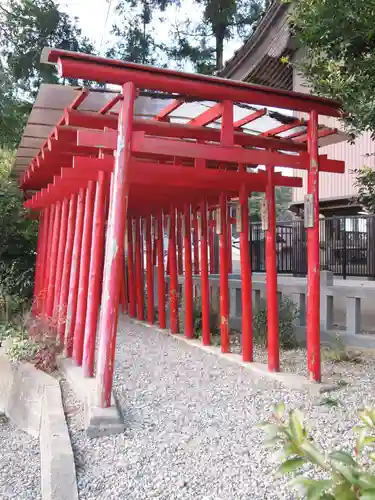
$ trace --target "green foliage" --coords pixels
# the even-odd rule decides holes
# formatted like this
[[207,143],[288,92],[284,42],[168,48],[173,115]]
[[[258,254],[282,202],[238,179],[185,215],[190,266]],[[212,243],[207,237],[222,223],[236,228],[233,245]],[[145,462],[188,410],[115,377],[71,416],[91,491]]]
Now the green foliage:
[[336,399],[330,396],[325,396],[320,402],[320,406],[337,407],[340,405],[339,401]]
[[[41,82],[59,83],[55,66],[40,64],[41,51],[46,47],[55,47],[67,50],[71,50],[92,53],[93,49],[87,38],[82,36],[81,31],[76,24],[76,20],[70,19],[68,15],[59,11],[58,4],[51,0],[6,0],[0,4],[0,148],[13,148],[18,144],[32,105],[32,101]],[[78,80],[67,80],[71,83],[76,84]]]
[[355,176],[354,186],[357,188],[357,194],[356,198],[357,200],[367,212],[374,214],[375,212],[375,171],[370,167],[366,166],[362,166],[361,168],[354,170]]
[[374,136],[375,128],[375,102],[373,98],[375,86],[375,0],[294,0],[290,21],[300,45],[306,52],[306,56],[299,68],[314,93],[341,100],[348,115],[346,121],[351,131],[354,135],[369,129]]
[[34,94],[41,82],[57,83],[58,79],[55,66],[40,64],[40,57],[42,50],[46,47],[54,47],[62,49],[90,53],[94,50],[87,38],[82,36],[81,30],[77,27],[76,22],[67,15],[59,10],[58,5],[54,0],[6,0],[0,8],[0,54],[11,80],[16,83],[23,92]]
[[[263,11],[263,2],[259,0],[196,0],[197,10],[202,17],[198,22],[185,18],[171,23],[171,16],[165,13],[167,7],[180,7],[180,0],[119,0],[117,6],[118,17],[112,33],[117,37],[117,43],[106,54],[140,63],[182,68],[191,63],[197,72],[208,74],[223,67],[223,58],[224,42],[238,35],[242,38],[248,37],[253,30]],[[153,19],[159,19],[166,27],[169,32],[169,39],[167,43],[162,42],[155,29]]]
[[[28,114],[31,108],[30,104],[21,100],[17,95],[15,91],[15,87],[9,79],[9,75],[4,72],[0,62],[0,148],[13,148],[17,145],[22,134],[22,131],[26,122]],[[3,160],[0,158],[0,178],[2,175],[2,171],[1,171]],[[0,156],[4,156],[2,152]]]
[[152,23],[152,14],[161,7],[157,1],[148,3],[144,1],[138,3],[134,0],[120,0],[116,8],[118,14],[117,23],[113,26],[112,33],[117,39],[117,43],[107,51],[107,56],[139,63],[159,66],[162,58],[163,46],[155,42],[155,32]]
[[[281,448],[281,463],[277,472],[278,475],[293,474],[293,478],[290,484],[307,500],[373,500],[375,496],[375,478],[370,463],[375,461],[374,445],[375,439],[375,410],[365,409],[359,412],[361,425],[354,429],[357,434],[354,456],[345,450],[336,450],[326,453],[314,444],[313,438],[303,420],[302,414],[297,410],[292,410],[286,416],[284,404],[275,405],[272,420],[259,425],[266,433],[266,446],[272,448],[276,446]],[[303,472],[307,465],[313,466],[314,472],[323,473],[326,479],[313,479],[304,477]],[[361,464],[360,458],[364,459],[365,466]]]
[[216,71],[222,69],[224,63],[223,59],[224,41],[239,35],[241,38],[245,39],[251,34],[260,18],[263,11],[263,3],[258,0],[197,0],[197,3],[203,5],[203,23],[207,23],[211,31],[211,35],[214,39]]
[[7,151],[0,151],[0,232],[1,236],[0,243],[0,294],[10,296],[14,295],[26,298],[32,296],[35,258],[35,252],[37,236],[37,222],[27,218],[27,213],[23,206],[23,197],[15,183],[9,176],[14,155]]
[[[295,332],[295,322],[298,316],[298,309],[292,299],[288,297],[282,296],[279,300],[279,339],[280,347],[287,349],[291,349],[297,346],[297,342]],[[262,347],[267,347],[267,303],[265,299],[260,300],[259,308],[253,313],[253,335],[254,343]]]
[[25,313],[21,319],[17,321],[13,318],[10,321],[1,323],[0,328],[0,343],[6,339],[11,339],[6,351],[7,355],[11,361],[27,361],[33,364],[36,368],[49,373],[57,369],[57,357],[63,347],[60,345],[56,327],[56,322],[52,319],[44,317],[34,317],[29,313]]
[[[202,335],[203,326],[202,307],[202,302],[201,297],[196,297],[193,303],[193,325],[195,338],[200,338]],[[220,334],[219,327],[220,323],[219,314],[211,308],[210,311],[210,331],[213,336],[217,336]]]
[[11,344],[8,348],[6,352],[7,355],[11,361],[31,361],[35,356],[38,350],[37,344],[31,340],[27,338],[15,338]]
[[[289,206],[292,201],[292,189],[288,187],[282,186],[275,188],[275,194],[276,214],[277,220],[283,221],[292,220],[292,214],[289,210]],[[251,222],[260,222],[261,220],[260,210],[261,202],[264,197],[264,193],[252,193],[252,195],[249,199],[248,203],[249,207],[249,213],[251,217]]]

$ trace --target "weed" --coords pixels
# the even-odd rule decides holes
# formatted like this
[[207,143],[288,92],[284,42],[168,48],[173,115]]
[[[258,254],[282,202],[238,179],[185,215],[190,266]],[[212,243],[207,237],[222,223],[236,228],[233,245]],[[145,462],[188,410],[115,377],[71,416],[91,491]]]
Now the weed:
[[358,364],[362,362],[360,355],[349,350],[345,345],[339,335],[336,335],[335,340],[329,348],[322,350],[322,359],[326,361],[330,361],[334,363],[351,362],[349,363]]
[[337,407],[341,405],[340,404],[338,400],[329,396],[327,396],[320,401],[319,406]]
[[341,379],[337,381],[337,385],[340,387],[344,387],[348,385],[348,381],[347,383],[344,379]]

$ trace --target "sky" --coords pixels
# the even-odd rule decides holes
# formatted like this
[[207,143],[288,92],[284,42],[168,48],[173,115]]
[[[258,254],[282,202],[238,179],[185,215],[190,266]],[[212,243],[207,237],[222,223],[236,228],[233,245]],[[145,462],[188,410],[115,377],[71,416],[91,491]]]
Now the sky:
[[[78,18],[78,24],[82,31],[94,44],[98,51],[100,50],[102,55],[104,55],[106,45],[111,39],[110,31],[116,19],[116,14],[115,9],[117,0],[59,0],[60,7],[71,16]],[[193,21],[198,19],[199,13],[195,0],[183,0],[182,4],[180,8],[169,7],[167,11],[167,16],[172,21],[188,17]],[[224,60],[228,60],[241,45],[240,39],[233,39],[226,43],[224,51]],[[166,42],[168,37],[168,32],[161,23],[155,22],[155,28],[162,41]],[[194,13],[196,13],[194,20]]]

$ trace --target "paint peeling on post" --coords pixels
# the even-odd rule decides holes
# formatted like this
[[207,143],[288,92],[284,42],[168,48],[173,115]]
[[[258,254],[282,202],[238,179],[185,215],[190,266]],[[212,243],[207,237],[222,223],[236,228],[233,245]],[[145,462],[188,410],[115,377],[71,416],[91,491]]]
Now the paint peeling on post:
[[320,340],[320,257],[319,234],[319,184],[318,139],[318,113],[311,110],[308,125],[308,151],[310,158],[310,163],[308,177],[308,189],[312,207],[309,227],[307,229],[307,256],[308,272],[307,295],[308,299],[307,304],[307,344],[308,370],[310,379],[316,382],[321,382]]
[[99,325],[99,340],[97,370],[97,382],[99,399],[98,403],[100,407],[109,407],[111,403],[111,395],[113,379],[113,373],[119,303],[119,291],[120,283],[118,278],[121,270],[121,264],[120,259],[123,254],[126,230],[127,210],[127,188],[126,184],[127,172],[129,166],[131,151],[132,127],[136,90],[132,81],[123,85],[123,99],[121,103],[118,124],[118,145],[113,174],[113,184],[111,205],[108,221],[108,227],[106,239],[105,264],[105,272],[103,280],[102,309]]

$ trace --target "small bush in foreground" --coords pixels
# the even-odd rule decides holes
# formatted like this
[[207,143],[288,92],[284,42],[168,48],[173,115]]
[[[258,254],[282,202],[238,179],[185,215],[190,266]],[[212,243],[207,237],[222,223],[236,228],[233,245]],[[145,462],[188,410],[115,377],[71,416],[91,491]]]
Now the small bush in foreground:
[[[281,403],[275,406],[272,420],[259,425],[267,434],[266,446],[271,447],[279,446],[281,450],[281,464],[278,470],[278,475],[293,473],[294,477],[291,482],[292,486],[297,489],[302,498],[309,500],[375,500],[375,477],[372,465],[375,461],[374,445],[375,441],[375,410],[367,409],[359,411],[360,425],[353,430],[357,433],[356,444],[352,454],[342,450],[335,450],[327,453],[322,451],[314,442],[299,410],[290,411],[286,416],[284,404]],[[312,465],[314,470],[326,479],[314,479],[308,478],[303,475],[306,465]]]

